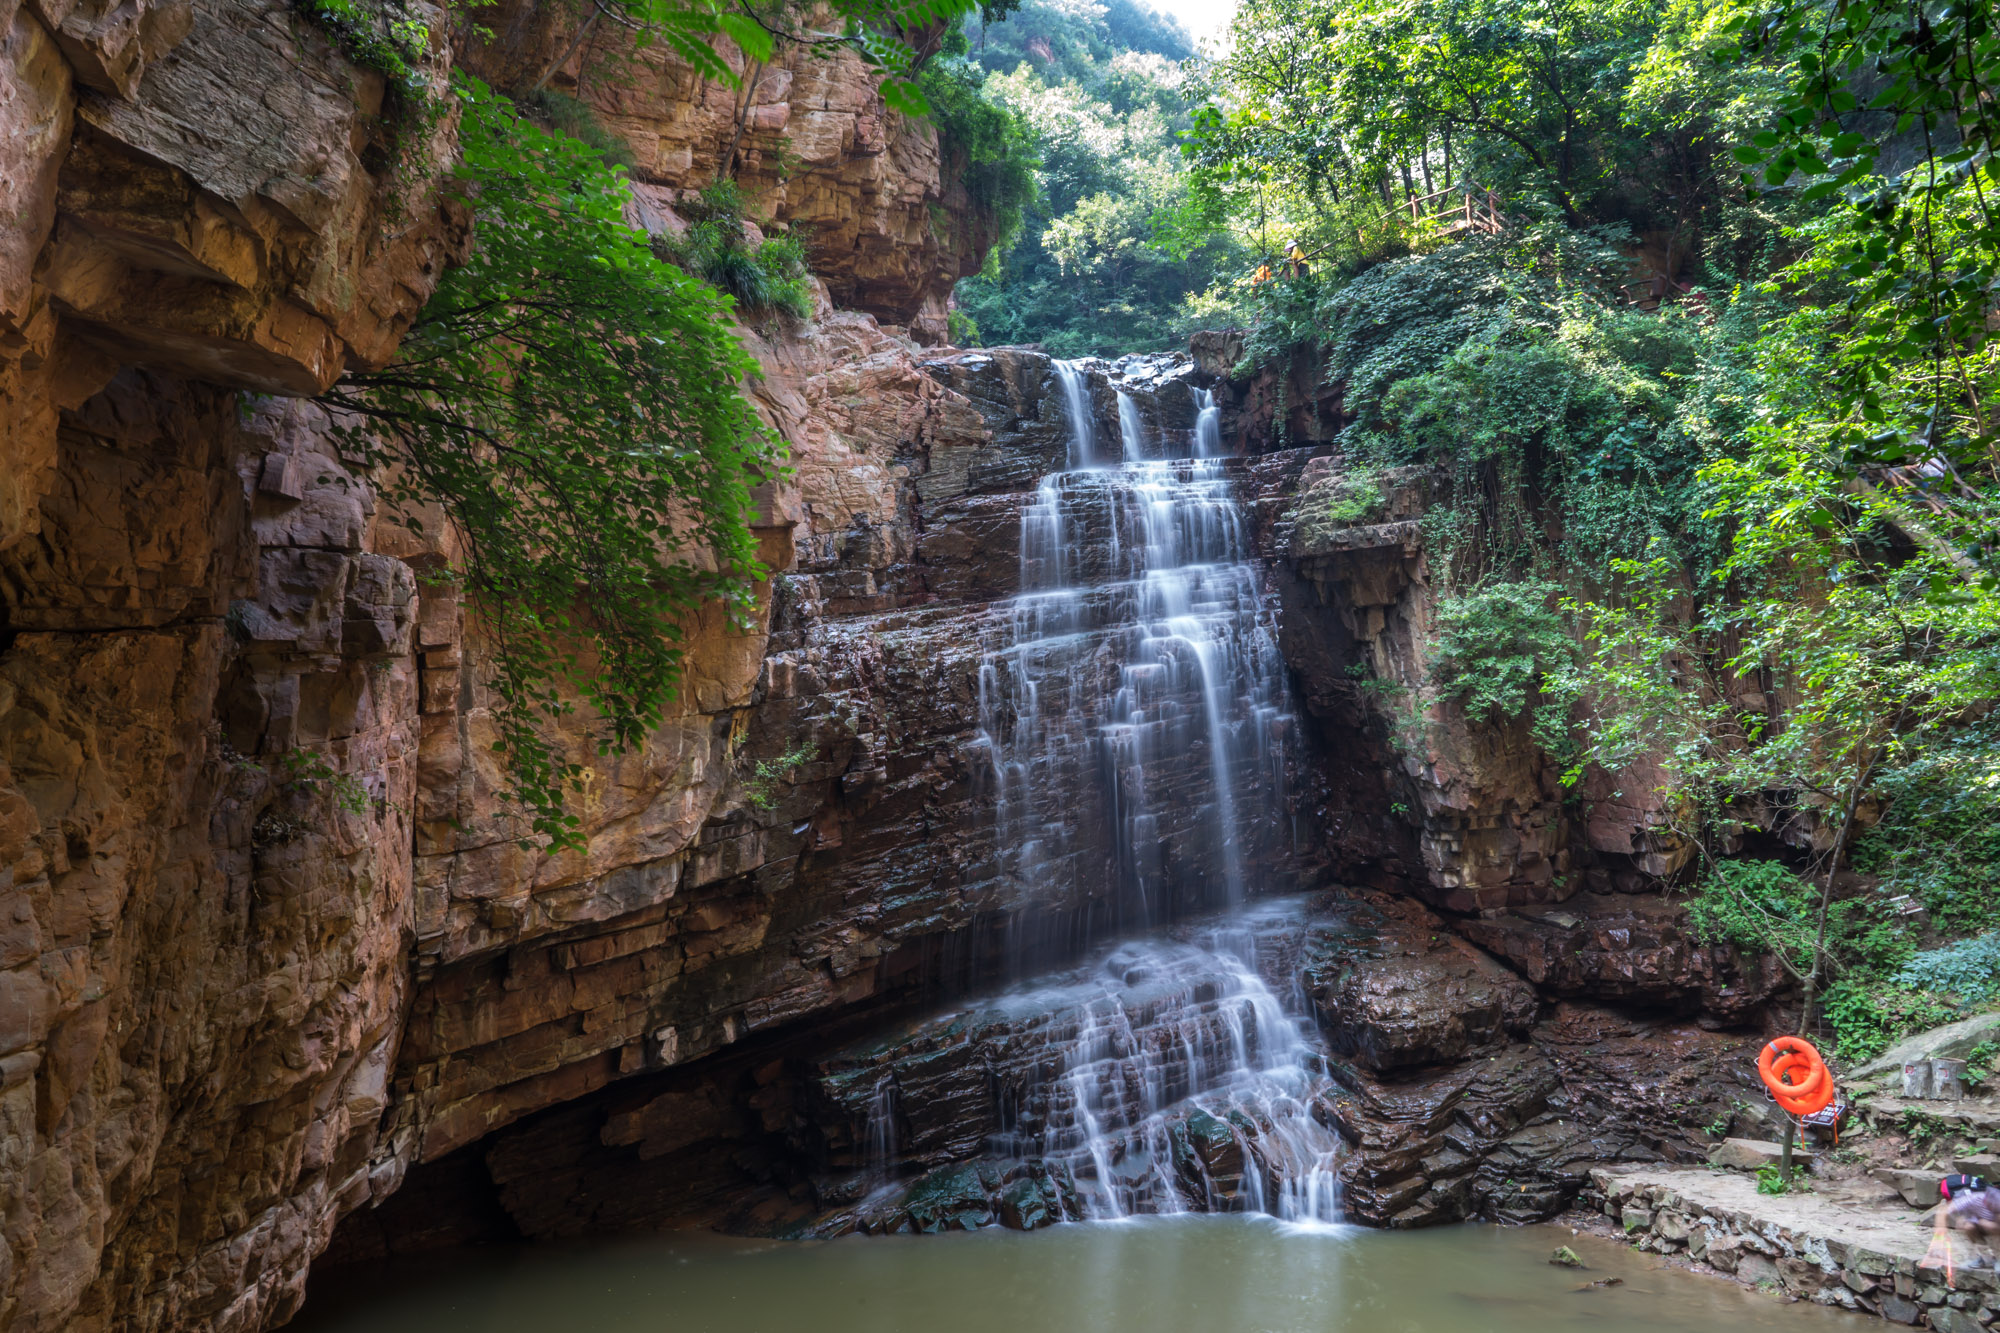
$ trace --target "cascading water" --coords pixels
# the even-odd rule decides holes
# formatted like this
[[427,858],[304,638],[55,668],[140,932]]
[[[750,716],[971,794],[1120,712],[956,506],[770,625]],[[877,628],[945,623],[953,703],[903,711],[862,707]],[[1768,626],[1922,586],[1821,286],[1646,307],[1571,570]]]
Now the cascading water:
[[1020,594],[997,607],[980,673],[980,724],[993,779],[1001,875],[1009,887],[1004,966],[1013,977],[1070,956],[1094,937],[1148,928],[1195,910],[1242,902],[1252,862],[1281,856],[1289,844],[1284,785],[1285,748],[1293,727],[1282,662],[1232,481],[1221,458],[1155,457],[1137,400],[1119,393],[1121,464],[1091,467],[1095,431],[1078,368],[1056,363],[1071,425],[1070,469],[1045,477],[1021,516]]
[[1255,938],[1241,914],[1254,868],[1282,856],[1289,844],[1284,785],[1285,748],[1294,725],[1272,618],[1264,604],[1243,515],[1222,452],[1214,396],[1196,390],[1196,423],[1181,453],[1166,432],[1148,432],[1139,400],[1117,393],[1121,462],[1100,465],[1084,378],[1078,367],[1056,363],[1072,436],[1066,471],[1045,477],[1022,514],[1019,594],[998,608],[980,673],[980,727],[992,763],[1001,874],[1011,891],[1005,926],[1005,969],[1015,978],[1071,955],[1091,938],[1151,929],[1201,908],[1238,908],[1238,914],[1188,940],[1128,939],[1088,981],[1014,992],[996,1003],[1011,1012],[1052,1015],[1033,1077],[1015,1091],[995,1151],[1073,1181],[1075,1210],[1089,1219],[1193,1210],[1248,1209],[1300,1220],[1335,1220],[1337,1136],[1311,1113],[1329,1085],[1306,1036],[1303,1001],[1283,1002],[1257,968]]
[[1086,381],[1081,368],[1069,361],[1055,361],[1054,368],[1064,399],[1065,412],[1071,435],[1068,465],[1071,469],[1092,466],[1095,462],[1094,438],[1095,434]]
[[996,1189],[1024,1190],[1038,1198],[1046,1220],[1117,1220],[1142,1214],[1258,1212],[1297,1222],[1338,1221],[1341,1147],[1328,1100],[1337,1090],[1317,1044],[1299,973],[1315,927],[1306,899],[1263,899],[1209,918],[1101,947],[1095,963],[1050,974],[919,1024],[887,1043],[872,1039],[830,1058],[822,1068],[820,1093],[852,1114],[863,1229],[899,1229],[898,1213],[933,1185],[894,1189],[897,1151],[906,1149],[925,1166],[979,1157],[976,1168],[945,1167],[942,1176],[964,1180],[968,1171]]
[[1223,453],[1220,430],[1220,408],[1211,389],[1197,387],[1194,391],[1197,407],[1197,417],[1195,447],[1195,457],[1204,459],[1219,457]]
[[1254,924],[1238,915],[1180,942],[1154,939],[1124,942],[1083,985],[1014,993],[1004,1003],[1075,1014],[1073,1034],[1059,1039],[1037,1064],[1056,1073],[1025,1091],[1014,1130],[997,1138],[995,1149],[1067,1175],[1075,1184],[1081,1218],[1097,1220],[1190,1211],[1253,1211],[1296,1221],[1338,1221],[1339,1135],[1314,1116],[1314,1104],[1333,1087],[1308,1036],[1301,998],[1285,1004],[1260,973]]

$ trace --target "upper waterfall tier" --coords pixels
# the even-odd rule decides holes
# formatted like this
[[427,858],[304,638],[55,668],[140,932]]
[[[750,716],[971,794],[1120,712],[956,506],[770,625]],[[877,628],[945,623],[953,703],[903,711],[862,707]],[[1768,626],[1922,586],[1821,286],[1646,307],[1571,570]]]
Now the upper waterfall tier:
[[1020,594],[994,607],[978,681],[981,740],[990,756],[1001,866],[1027,907],[1007,921],[1006,961],[1013,974],[1056,960],[1105,931],[1141,929],[1191,910],[1239,902],[1251,888],[1252,866],[1283,855],[1291,840],[1285,809],[1285,764],[1295,725],[1277,642],[1233,483],[1219,459],[1190,457],[1216,438],[1212,404],[1193,389],[1195,431],[1149,432],[1136,400],[1118,393],[1119,461],[1106,461],[1078,368],[1057,363],[1070,428],[1069,469],[1044,476],[1021,521]]

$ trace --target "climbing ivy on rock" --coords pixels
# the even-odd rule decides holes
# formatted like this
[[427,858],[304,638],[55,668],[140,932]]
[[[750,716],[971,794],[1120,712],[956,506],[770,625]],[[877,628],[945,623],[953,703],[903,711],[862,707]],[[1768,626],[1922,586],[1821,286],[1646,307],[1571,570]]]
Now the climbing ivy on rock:
[[752,486],[779,470],[779,450],[740,390],[757,369],[732,334],[730,302],[707,284],[657,257],[648,237],[625,222],[628,184],[589,144],[540,129],[479,81],[461,77],[452,86],[461,110],[459,183],[474,214],[471,256],[445,275],[388,368],[349,374],[326,397],[344,423],[345,445],[384,469],[389,499],[419,528],[427,505],[442,511],[490,655],[488,681],[512,798],[526,808],[532,832],[554,846],[577,845],[579,820],[563,803],[583,772],[554,730],[584,704],[594,713],[597,742],[607,753],[631,749],[658,723],[683,663],[683,624],[696,605],[714,599],[747,616],[760,567],[750,526]]

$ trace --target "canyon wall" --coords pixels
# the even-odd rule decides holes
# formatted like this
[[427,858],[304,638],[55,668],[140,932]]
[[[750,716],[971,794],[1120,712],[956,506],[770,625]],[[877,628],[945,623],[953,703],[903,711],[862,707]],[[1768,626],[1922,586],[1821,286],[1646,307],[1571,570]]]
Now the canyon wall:
[[[600,766],[587,857],[545,858],[524,849],[494,804],[474,633],[454,599],[429,580],[444,553],[389,518],[305,401],[351,366],[381,365],[467,236],[463,210],[437,196],[451,118],[383,150],[395,109],[382,78],[349,62],[290,7],[253,1],[31,2],[0,10],[0,1327],[251,1330],[295,1309],[337,1217],[393,1190],[407,1159],[614,1076],[634,1060],[673,1062],[869,986],[875,952],[805,903],[781,904],[747,876],[810,842],[838,844],[839,820],[801,832],[745,793],[777,730],[826,733],[814,775],[830,775],[877,747],[847,783],[858,799],[921,823],[936,813],[902,774],[863,798],[881,753],[866,710],[759,722],[754,700],[790,697],[789,673],[825,670],[866,702],[886,663],[864,633],[861,651],[803,646],[796,663],[765,661],[771,601],[742,633],[717,618],[693,628],[692,670],[678,712],[640,754]],[[805,328],[744,331],[768,371],[755,396],[799,470],[762,496],[764,552],[775,568],[811,571],[779,613],[821,596],[866,604],[872,572],[905,558],[909,449],[950,454],[978,414],[919,370],[910,344],[825,301]],[[759,81],[751,150],[790,143],[786,200],[764,218],[839,219],[815,232],[814,255],[845,298],[902,325],[941,329],[942,293],[979,250],[980,223],[943,173],[935,132],[887,114],[852,56],[799,57]],[[641,220],[670,228],[676,188],[712,170],[714,118],[688,117],[726,96],[653,56],[615,92],[659,156],[641,170]]]
[[[632,145],[640,222],[674,231],[680,202],[732,162],[758,224],[805,234],[821,281],[812,319],[743,327],[764,374],[748,391],[792,451],[793,472],[760,490],[757,532],[773,576],[747,628],[715,615],[691,627],[686,687],[642,750],[588,761],[584,852],[540,853],[498,800],[479,629],[438,574],[450,553],[388,513],[309,399],[350,367],[383,364],[468,234],[464,210],[437,192],[452,147],[449,117],[387,155],[392,93],[285,6],[260,0],[28,1],[0,11],[0,127],[0,698],[0,1329],[257,1329],[288,1318],[340,1220],[349,1257],[391,1248],[417,1206],[469,1180],[530,1235],[725,1212],[774,1226],[827,1204],[787,1155],[837,1133],[801,1071],[833,1045],[902,1023],[915,1006],[993,975],[1007,923],[1050,912],[1088,936],[1109,886],[1085,874],[1055,903],[1000,874],[979,684],[997,600],[1018,589],[1021,515],[1069,445],[1054,365],[1034,350],[939,351],[946,295],[993,239],[930,129],[887,112],[854,57],[792,51],[733,91],[546,8],[499,8],[466,63],[505,87],[546,82],[585,103]],[[1553,997],[1604,998],[1739,1021],[1775,983],[1685,944],[1656,898],[1573,894],[1575,830],[1522,742],[1438,715],[1434,753],[1400,749],[1349,668],[1418,680],[1430,603],[1409,527],[1299,540],[1293,499],[1339,469],[1308,414],[1273,448],[1269,380],[1228,381],[1226,348],[1088,370],[1090,412],[1114,435],[1121,386],[1156,430],[1191,430],[1197,384],[1224,397],[1224,430],[1311,733],[1288,783],[1299,847],[1255,864],[1259,889],[1344,880],[1425,898]],[[1168,819],[1160,840],[1175,883],[1214,877],[1193,823]],[[595,1182],[638,1161],[652,1173],[616,1206]],[[1477,1041],[1526,1040],[1520,1023],[1477,1028]],[[1462,1062],[1470,1037],[1426,1055]]]

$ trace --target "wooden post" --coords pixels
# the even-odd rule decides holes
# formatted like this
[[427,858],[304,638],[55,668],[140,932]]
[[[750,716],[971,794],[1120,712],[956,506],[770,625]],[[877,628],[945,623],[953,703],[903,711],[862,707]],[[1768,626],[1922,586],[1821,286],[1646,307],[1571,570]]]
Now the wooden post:
[[1786,1120],[1781,1146],[1780,1175],[1781,1182],[1788,1187],[1792,1179],[1793,1163],[1793,1142],[1795,1127],[1789,1117]]

